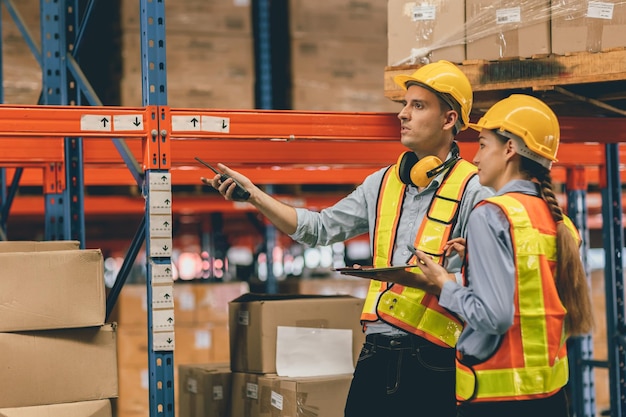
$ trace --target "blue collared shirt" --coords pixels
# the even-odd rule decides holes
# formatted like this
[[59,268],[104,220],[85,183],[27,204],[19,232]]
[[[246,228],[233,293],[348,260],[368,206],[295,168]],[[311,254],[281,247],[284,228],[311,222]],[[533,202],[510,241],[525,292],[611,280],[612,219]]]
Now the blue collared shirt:
[[[373,244],[374,229],[380,188],[386,168],[382,168],[370,175],[350,194],[332,206],[316,212],[300,208],[297,209],[298,224],[296,232],[289,236],[298,242],[313,246],[322,246],[343,241],[369,232],[371,249]],[[391,265],[400,265],[406,262],[410,255],[406,245],[413,245],[420,225],[427,211],[431,201],[445,174],[446,170],[433,179],[429,185],[420,191],[414,186],[407,186],[394,248]],[[462,200],[457,223],[453,229],[451,237],[465,236],[466,224],[473,206],[486,197],[493,195],[491,190],[480,185],[476,175],[469,182]],[[404,332],[382,322],[368,324],[366,333],[377,333],[396,334]],[[459,272],[463,261],[456,255],[448,258],[447,267],[450,272]]]
[[[514,297],[516,274],[512,239],[510,231],[510,224],[504,212],[495,205],[487,204],[475,208],[470,215],[467,228],[467,251],[469,258],[469,265],[466,272],[469,284],[466,288],[456,282],[451,281],[444,283],[439,300],[440,305],[459,315],[465,322],[465,326],[457,344],[457,350],[462,353],[482,360],[487,358],[496,350],[501,339],[513,323],[514,315]],[[500,195],[512,192],[517,192],[540,197],[539,185],[533,182],[522,180],[515,180],[508,183],[495,194]]]

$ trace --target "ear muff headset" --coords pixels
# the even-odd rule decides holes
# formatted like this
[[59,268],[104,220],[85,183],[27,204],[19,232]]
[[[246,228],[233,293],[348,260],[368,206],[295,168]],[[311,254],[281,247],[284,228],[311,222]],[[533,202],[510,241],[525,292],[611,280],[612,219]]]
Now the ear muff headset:
[[457,145],[454,144],[451,158],[443,162],[437,156],[427,156],[419,160],[417,156],[414,152],[407,151],[401,154],[396,165],[399,178],[404,183],[408,185],[414,185],[420,187],[425,187],[430,183],[431,179],[455,164],[460,158]]

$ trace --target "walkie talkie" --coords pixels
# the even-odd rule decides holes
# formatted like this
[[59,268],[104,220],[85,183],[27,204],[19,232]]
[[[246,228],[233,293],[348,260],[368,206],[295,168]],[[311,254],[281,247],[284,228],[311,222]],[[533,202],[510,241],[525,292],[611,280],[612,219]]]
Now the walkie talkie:
[[214,167],[197,157],[194,158],[203,165],[212,170],[216,174],[220,175],[220,181],[223,182],[230,178],[232,178],[236,186],[232,196],[234,200],[241,201],[246,201],[250,197],[250,193],[242,187],[240,183],[230,176],[226,174],[215,169]]

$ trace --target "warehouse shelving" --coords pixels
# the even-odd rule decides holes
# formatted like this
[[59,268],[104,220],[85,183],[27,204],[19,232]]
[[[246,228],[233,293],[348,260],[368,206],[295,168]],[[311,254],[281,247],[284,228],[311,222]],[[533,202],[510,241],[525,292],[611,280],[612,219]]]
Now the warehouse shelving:
[[[219,198],[187,199],[176,197],[172,203],[171,184],[197,184],[202,171],[193,158],[209,152],[211,159],[234,165],[260,184],[317,183],[358,183],[374,168],[389,164],[404,149],[398,142],[398,121],[394,114],[313,112],[266,110],[215,110],[170,108],[167,104],[164,0],[139,1],[141,27],[143,107],[130,108],[102,106],[82,74],[75,59],[94,1],[88,1],[82,17],[77,15],[79,1],[41,2],[42,32],[42,51],[29,36],[11,0],[1,0],[22,29],[25,39],[44,70],[42,103],[31,106],[0,105],[0,166],[7,167],[2,176],[3,190],[7,188],[6,178],[13,178],[8,195],[2,194],[2,219],[5,223],[20,178],[28,183],[43,185],[44,197],[39,205],[29,198],[12,208],[19,213],[26,210],[45,215],[48,239],[76,239],[84,243],[84,215],[88,213],[138,210],[144,213],[106,307],[109,314],[142,243],[146,243],[149,300],[171,287],[171,229],[157,227],[156,222],[170,218],[177,209],[197,212],[232,210],[235,204]],[[616,417],[626,411],[626,358],[624,354],[624,302],[621,251],[623,244],[621,186],[625,174],[618,168],[626,162],[626,154],[618,145],[626,140],[626,119],[585,117],[561,117],[563,136],[555,177],[568,185],[568,210],[585,236],[588,232],[586,193],[588,182],[599,182],[602,190],[603,230],[606,252],[606,286],[609,363],[594,361],[589,338],[578,338],[571,350],[574,407],[578,416],[590,416],[594,411],[592,366],[609,367],[612,412]],[[153,306],[148,304],[150,416],[173,415],[173,369],[174,329],[153,322]],[[86,197],[81,193],[84,184],[138,185],[145,199],[125,197]],[[496,89],[548,87],[565,83],[562,76],[542,83],[499,83]],[[261,45],[261,74],[271,78],[271,45]],[[467,133],[460,136],[462,154],[472,155],[476,147]],[[266,23],[268,3],[259,0],[256,4],[258,23]],[[333,196],[312,198],[305,205],[321,207],[333,203]],[[578,78],[577,83],[626,79],[620,68],[612,79]],[[262,107],[271,108],[272,98],[264,96]],[[484,80],[474,78],[475,86],[485,85]]]

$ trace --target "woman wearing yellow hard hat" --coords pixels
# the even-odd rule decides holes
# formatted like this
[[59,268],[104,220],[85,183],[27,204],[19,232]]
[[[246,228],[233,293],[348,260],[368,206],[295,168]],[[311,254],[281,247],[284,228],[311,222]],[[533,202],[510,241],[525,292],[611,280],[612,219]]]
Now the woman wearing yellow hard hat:
[[593,325],[589,290],[579,252],[580,234],[560,209],[552,187],[550,171],[557,154],[560,132],[557,117],[543,101],[528,95],[514,94],[492,106],[478,122],[468,126],[479,132],[479,148],[474,159],[481,184],[493,188],[496,194],[475,206],[469,217],[466,240],[455,239],[448,242],[448,249],[466,254],[462,285],[450,274],[423,252],[417,251],[422,273],[415,286],[431,285],[439,296],[439,304],[461,317],[465,324],[457,345],[456,393],[458,404],[457,415],[465,417],[481,416],[542,416],[557,417],[569,415],[565,386],[568,380],[567,336],[588,333]]

